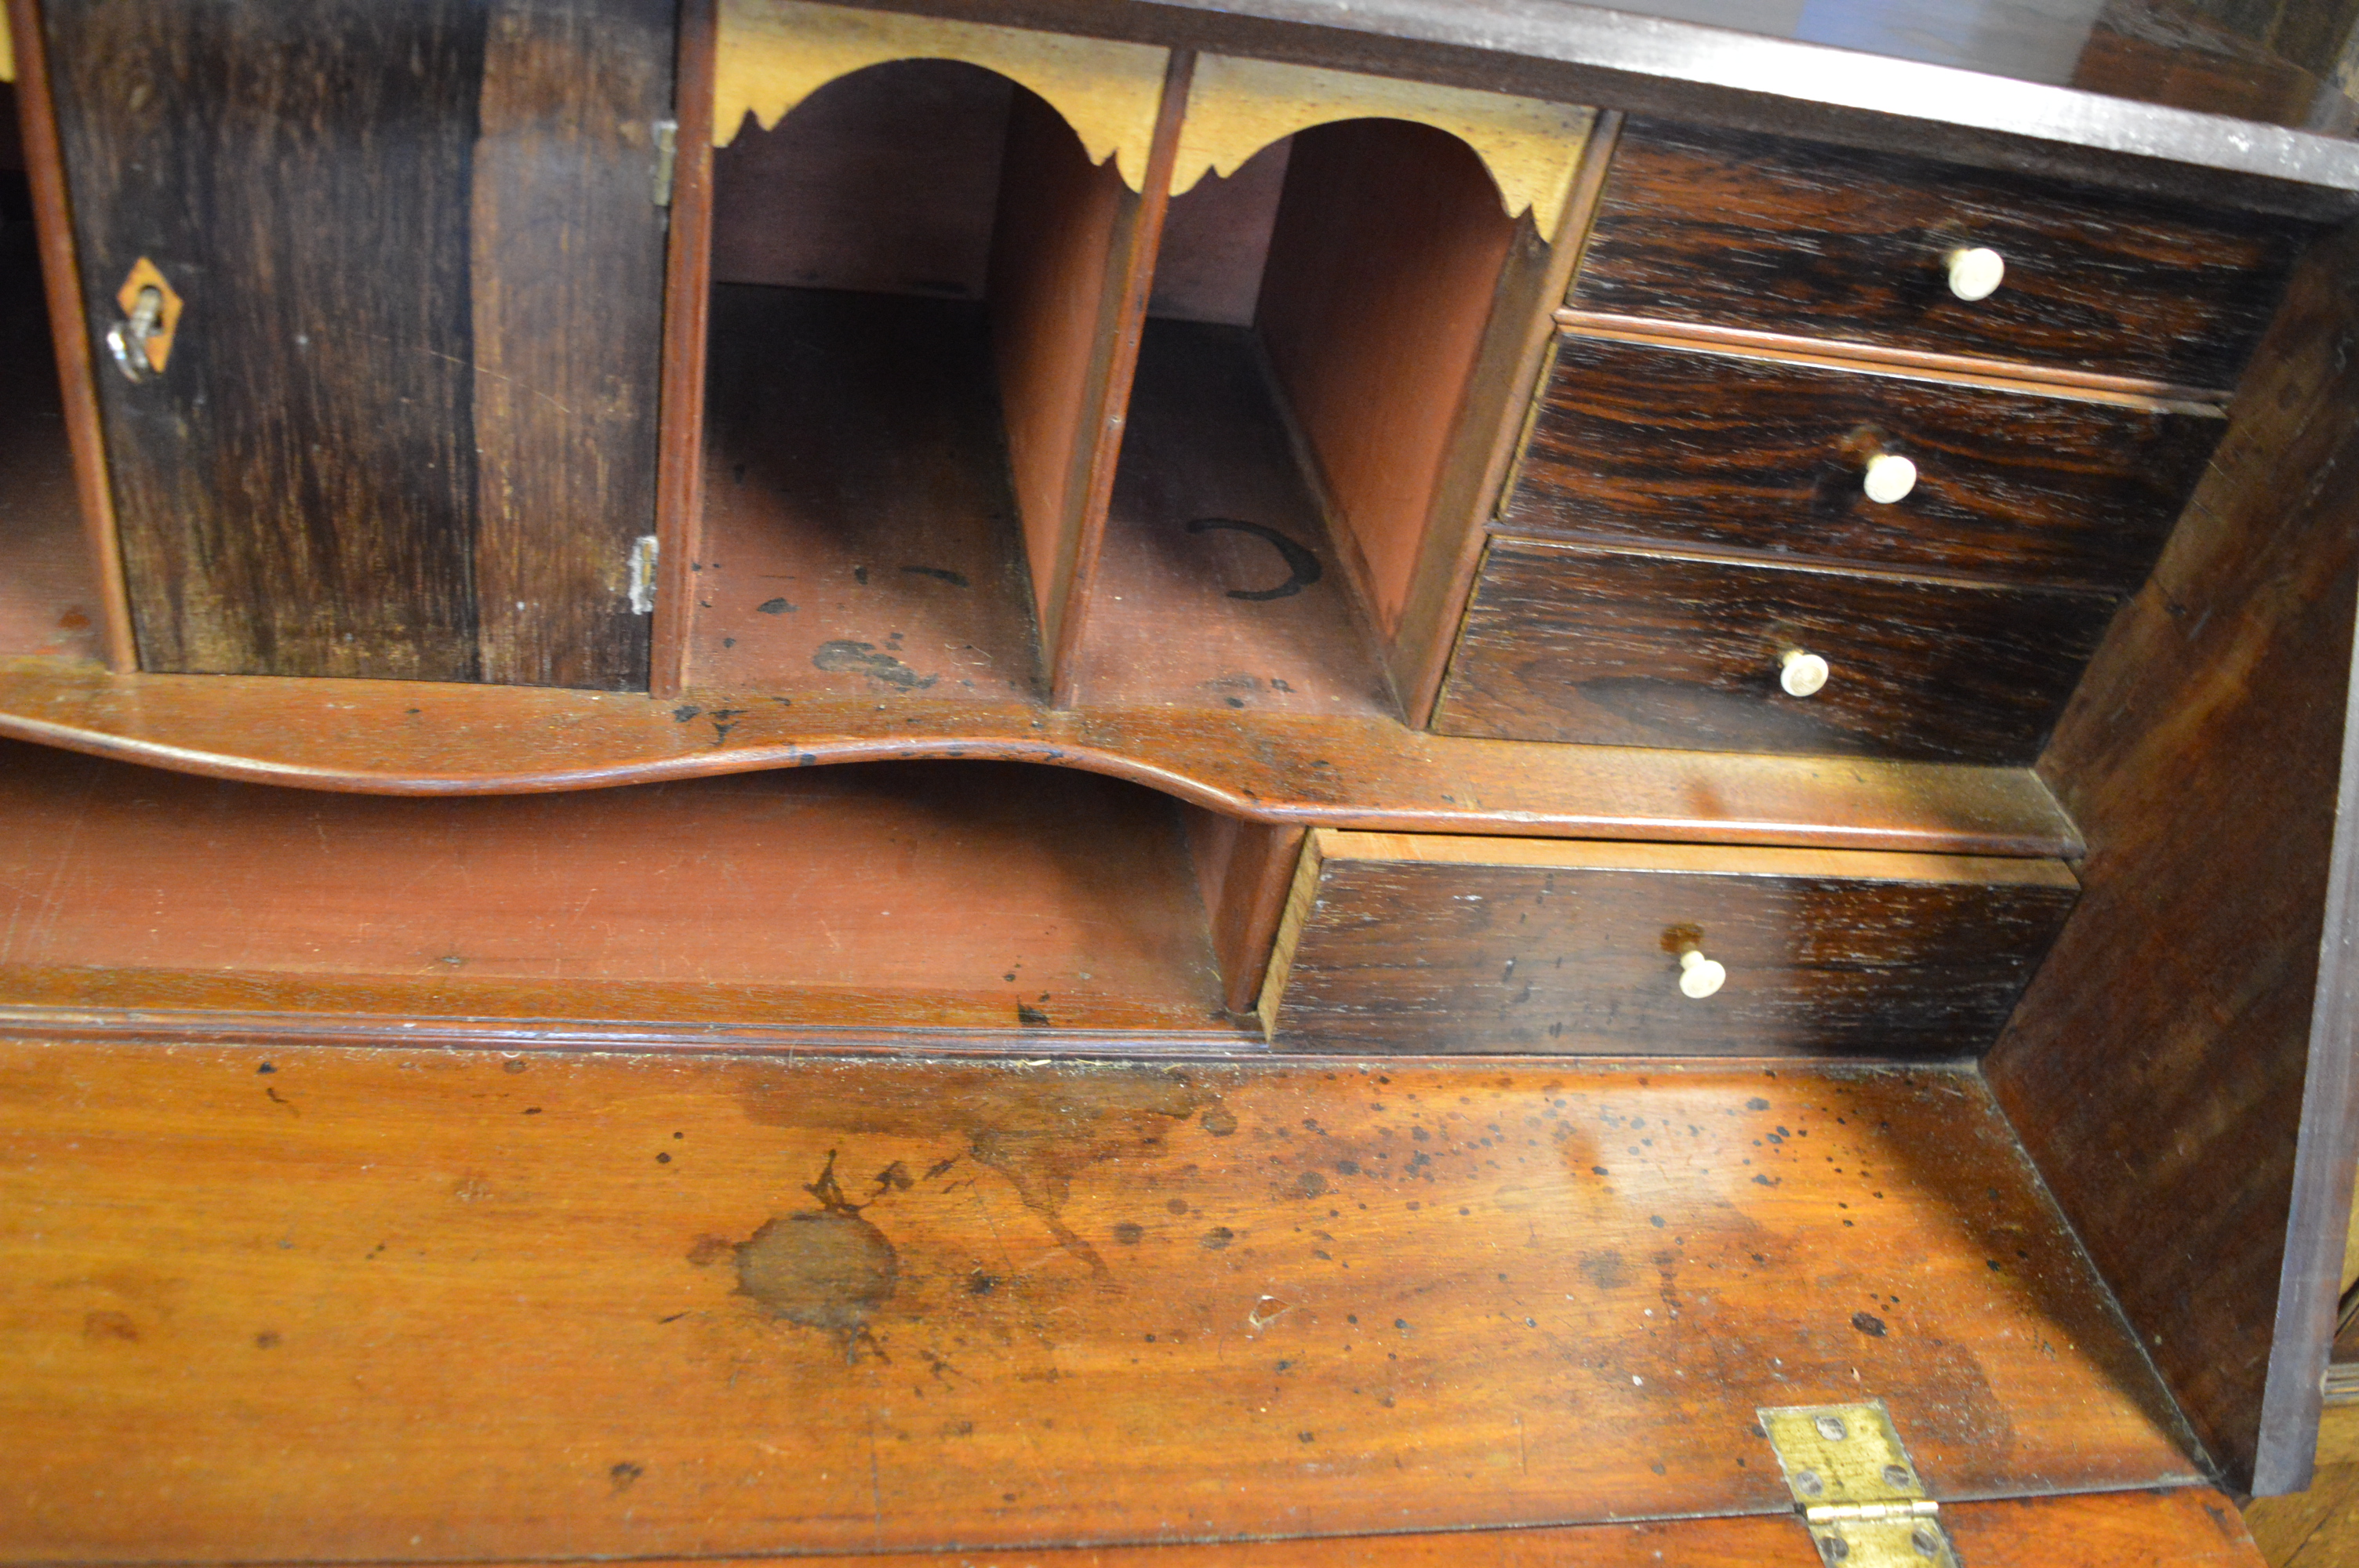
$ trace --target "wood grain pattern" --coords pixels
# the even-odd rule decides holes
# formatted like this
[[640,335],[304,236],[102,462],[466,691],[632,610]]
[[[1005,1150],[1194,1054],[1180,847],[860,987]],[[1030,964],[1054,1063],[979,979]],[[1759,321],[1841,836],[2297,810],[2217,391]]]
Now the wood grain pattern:
[[[830,697],[867,697],[894,708],[1031,699],[1042,682],[1031,591],[1008,475],[984,307],[968,301],[724,285],[713,289],[701,557],[694,562],[693,690],[756,692],[764,708]],[[744,712],[754,700],[708,705]]]
[[[1687,846],[1637,846],[1317,831],[1310,834],[1261,1009],[1275,1043],[1294,1049],[1495,1053],[1954,1057],[1977,1054],[1993,1042],[2071,906],[2075,884],[2060,862]],[[1717,994],[1695,1000],[1680,991],[1680,953],[1691,946],[1727,968]]]
[[[14,654],[49,654],[86,664],[101,658],[103,606],[82,515],[32,226],[13,211],[0,221],[0,646]],[[0,202],[12,207],[25,194],[22,179],[0,173]]]
[[1324,491],[1339,543],[1352,554],[1376,627],[1386,636],[1399,622],[1441,472],[1518,225],[1501,212],[1488,175],[1466,144],[1430,128],[1387,120],[1316,127],[1296,136],[1256,319],[1273,367]]
[[897,706],[879,695],[785,698],[757,687],[702,691],[688,701],[534,689],[220,677],[207,682],[114,677],[55,660],[0,660],[0,734],[207,775],[364,793],[425,795],[555,791],[857,761],[972,757],[1051,763],[1125,777],[1208,808],[1254,819],[1397,830],[1836,846],[2034,856],[2078,854],[2079,835],[2027,770],[1622,748],[1529,747],[1407,731],[1396,721],[1221,708],[1064,712],[1027,704],[940,701]]
[[1259,824],[1196,807],[1181,806],[1181,822],[1212,929],[1212,940],[1222,974],[1225,1003],[1234,1013],[1252,1011],[1259,996],[1307,830],[1290,824]]
[[[1942,385],[1928,380],[1564,335],[1509,499],[1496,525],[1501,532],[1920,570],[2049,588],[2070,586],[2126,593],[2145,576],[2225,426],[2218,416]],[[1917,463],[1918,484],[1901,502],[1879,505],[1863,492],[1865,464],[1878,452],[1898,453]]]
[[[101,316],[133,260],[150,256],[191,302],[168,373],[144,386],[101,375],[110,466],[145,667],[161,670],[566,681],[611,688],[645,681],[644,630],[621,601],[625,559],[614,543],[650,531],[660,215],[655,209],[647,122],[669,104],[669,27],[646,0],[541,12],[417,0],[291,15],[260,5],[171,14],[102,0],[71,0],[49,12],[61,130],[73,178],[84,294]],[[564,182],[553,216],[533,206]]]
[[677,52],[675,168],[666,263],[658,442],[656,599],[651,623],[650,695],[675,697],[690,680],[697,561],[702,557],[704,401],[710,333],[712,237],[714,224],[714,159],[711,138],[716,23],[711,0],[679,0]]
[[676,0],[494,0],[486,12],[484,75],[469,179],[473,429],[478,491],[473,568],[481,678],[490,682],[633,690],[648,687],[651,623],[629,601],[630,560],[636,541],[655,532],[666,211],[657,204],[657,123],[672,119]]
[[1158,319],[1148,323],[1127,415],[1124,449],[1085,626],[1071,665],[1064,698],[1071,705],[1124,708],[1164,705],[1385,717],[1393,706],[1313,495],[1302,476],[1263,364],[1245,330]]
[[2196,1482],[2163,1400],[1984,1088],[1971,1074],[1936,1071],[1313,1064],[1122,1067],[109,1046],[0,1047],[0,1344],[16,1373],[0,1389],[0,1543],[19,1559],[293,1559],[421,1561],[1195,1541],[1743,1512],[1799,1528],[1752,1409],[1818,1398],[1882,1396],[1942,1501]]
[[979,763],[804,770],[555,796],[429,801],[331,795],[207,781],[1,742],[0,989],[17,1007],[214,1010],[418,1020],[445,1018],[1000,1031],[1006,1044],[1062,1030],[1225,1032],[1218,973],[1170,802],[1137,787],[1074,773]]
[[[81,272],[66,191],[66,178],[44,47],[26,48],[20,82],[11,89],[48,311],[57,384],[96,607],[97,636],[102,656],[112,672],[127,676],[137,668],[137,651],[113,497],[108,481],[88,332],[80,290]],[[0,10],[18,37],[38,40],[45,37],[38,0],[5,0]]]
[[[168,12],[103,0],[52,0],[45,19],[93,336],[116,317],[111,297],[135,259],[149,255],[192,302],[168,377],[134,386],[102,362],[99,397],[143,668],[471,680],[480,673],[473,574],[478,486],[473,433],[468,178],[484,58],[484,13],[456,0],[343,3],[298,15],[258,4]],[[411,127],[397,140],[364,136],[372,124]]]
[[2279,1336],[2277,1308],[2286,1272],[2339,1278],[2341,1234],[2288,1237],[2296,1175],[2333,1180],[2325,1140],[2299,1152],[2333,827],[2348,658],[2359,586],[2359,516],[2349,478],[2359,457],[2359,251],[2347,237],[2308,260],[2236,405],[2227,438],[2150,580],[2117,619],[2039,764],[2090,838],[2082,903],[1989,1062],[1993,1086],[2195,1425],[2234,1484],[2265,1492],[2300,1487],[2309,1474],[2311,1440],[2298,1430],[2264,1444],[2260,1422],[2279,1353],[2311,1400],[2332,1324]]
[[[2273,309],[2307,226],[1875,153],[1733,132],[1635,121],[1626,128],[1571,305],[1585,309],[1794,332],[1869,344],[2038,362],[2188,386],[2231,388]],[[1942,258],[1957,245],[1989,245],[2007,258],[2007,278],[1996,295],[1971,305],[1949,294]]]
[[[1433,726],[1445,733],[1496,738],[2021,763],[2034,760],[2117,603],[2112,596],[1590,548],[1500,536],[1491,542]],[[1826,687],[1807,699],[1787,696],[1777,685],[1783,654],[1791,648],[1818,653],[1834,667]]]

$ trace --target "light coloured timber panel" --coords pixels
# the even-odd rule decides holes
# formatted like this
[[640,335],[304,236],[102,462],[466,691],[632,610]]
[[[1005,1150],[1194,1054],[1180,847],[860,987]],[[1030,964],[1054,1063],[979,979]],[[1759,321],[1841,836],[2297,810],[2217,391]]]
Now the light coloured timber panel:
[[2196,1483],[2163,1397],[1978,1078],[1941,1070],[1328,1063],[1136,1066],[4,1043],[0,1044],[0,1552],[13,1560],[456,1561],[1231,1540],[1734,1513],[1771,1516],[1803,1545],[1756,1408],[1882,1397],[1941,1500]]
[[1502,206],[1510,218],[1530,211],[1538,234],[1555,235],[1596,112],[1590,108],[1459,88],[1249,59],[1205,54],[1196,64],[1171,186],[1175,197],[1192,189],[1207,172],[1229,178],[1263,147],[1310,126],[1359,118],[1399,119],[1429,125],[1461,138],[1477,152],[1497,184]]
[[948,59],[973,64],[1006,76],[1047,100],[1071,125],[1094,164],[1114,158],[1125,182],[1141,190],[1169,55],[1165,49],[974,23],[784,0],[720,0],[715,74],[714,142],[723,147],[734,139],[748,114],[766,131],[821,86],[861,69],[901,59]]

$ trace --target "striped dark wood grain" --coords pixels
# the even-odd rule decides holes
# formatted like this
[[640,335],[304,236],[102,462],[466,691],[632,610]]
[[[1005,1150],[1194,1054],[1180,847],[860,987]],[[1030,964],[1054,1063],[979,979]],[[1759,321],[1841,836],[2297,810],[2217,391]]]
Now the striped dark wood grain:
[[[1779,331],[1881,347],[1986,356],[2202,388],[2230,388],[2272,311],[2306,228],[2297,222],[2200,209],[1925,160],[1750,135],[1632,120],[1625,129],[1571,304],[1587,310]],[[1994,247],[2007,259],[2007,277],[1996,295],[1971,304],[1949,293],[1943,257],[1958,245]]]
[[[1939,384],[1930,380],[1564,335],[1500,531],[1527,535],[1640,542],[1935,571],[2040,586],[2072,585],[2125,592],[2143,579],[2225,425],[2210,415]],[[1895,504],[1870,502],[1861,487],[1866,460],[1879,449],[1909,457],[1919,469],[1916,490]]]
[[[1412,1052],[1634,1053],[1701,1055],[1855,1053],[1907,1057],[1976,1054],[1991,1044],[2071,908],[2077,890],[2060,862],[1399,836],[1314,832],[1308,903],[1280,941],[1287,983],[1272,1011],[1279,1046]],[[1690,944],[1727,971],[1716,994],[1694,999],[1680,992],[1679,951]]]
[[[1452,735],[1690,749],[1854,755],[1954,762],[2027,762],[2033,760],[2116,607],[2114,597],[1602,550],[1501,536],[1488,549],[1433,728]],[[1834,672],[1823,690],[1805,699],[1786,696],[1777,685],[1782,653],[1797,647],[1825,656]]]

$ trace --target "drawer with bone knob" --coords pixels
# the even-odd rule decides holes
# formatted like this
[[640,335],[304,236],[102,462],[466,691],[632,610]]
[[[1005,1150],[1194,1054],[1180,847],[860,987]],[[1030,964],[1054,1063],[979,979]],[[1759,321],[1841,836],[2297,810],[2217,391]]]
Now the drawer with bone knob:
[[1432,727],[1451,735],[1699,750],[1845,755],[2018,765],[2032,763],[2120,600],[2107,594],[1588,546],[1500,536],[1487,546]]
[[1923,355],[2015,362],[2064,372],[2216,392],[2233,386],[2275,304],[2307,225],[1916,158],[1723,130],[1632,121],[1624,130],[1568,305],[1574,311],[1756,332]]
[[2077,898],[2077,882],[2061,861],[1937,855],[1369,833],[1319,829],[1308,837],[1259,1007],[1273,1043],[1281,1048],[1763,1055],[1866,1052],[1908,1057],[1964,1056],[1988,1047]]
[[1510,493],[1495,527],[1506,534],[1864,565],[2022,583],[2126,591],[2144,578],[2226,423],[2213,408],[1933,381],[1906,373],[1567,333],[1560,339]]

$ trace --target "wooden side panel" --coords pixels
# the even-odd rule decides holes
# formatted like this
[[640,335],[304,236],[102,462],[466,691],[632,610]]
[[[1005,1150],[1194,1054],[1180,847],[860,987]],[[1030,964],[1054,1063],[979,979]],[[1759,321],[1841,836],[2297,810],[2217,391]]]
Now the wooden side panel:
[[[1548,386],[1499,525],[1504,532],[1915,569],[2049,588],[2077,586],[2126,593],[2144,577],[2225,427],[2222,419],[2200,411],[2093,402],[1568,334],[1560,340]],[[1896,503],[1872,502],[1862,488],[1865,466],[1878,452],[1905,456],[1918,466],[1915,488]]]
[[1296,136],[1256,317],[1269,357],[1329,500],[1341,545],[1355,557],[1379,632],[1389,637],[1401,620],[1439,481],[1518,223],[1504,215],[1491,178],[1471,147],[1444,133],[1397,121],[1363,121],[1313,128]]
[[[155,670],[474,679],[480,672],[473,574],[477,503],[468,177],[484,57],[484,11],[460,0],[342,0],[299,13],[260,3],[162,9],[128,0],[54,0],[46,17],[118,515],[144,668]],[[149,257],[190,302],[167,376],[136,386],[108,367],[100,337],[123,313],[112,297],[139,257]]]
[[[1825,852],[1559,845],[1526,840],[1441,839],[1319,831],[1292,899],[1264,1014],[1281,1046],[1323,1050],[1760,1055],[1831,1054],[1947,1057],[1976,1054],[1993,1041],[2072,904],[2073,882],[2059,862],[1854,856]],[[1680,955],[1690,947],[1725,968],[1725,982],[1709,997],[1684,995]]]
[[1201,897],[1211,921],[1212,943],[1222,973],[1225,1002],[1232,1011],[1250,1011],[1258,998],[1306,836],[1305,828],[1290,824],[1260,824],[1199,808],[1182,807],[1182,821]]
[[1072,131],[1046,102],[1027,92],[1017,94],[1009,114],[1006,157],[991,262],[993,337],[1012,474],[1045,651],[1057,651],[1086,542],[1091,466],[1100,435],[1093,416],[1104,395],[1106,335],[1120,312],[1123,272],[1116,260],[1136,232],[1142,200],[1124,184],[1113,164],[1093,165]]
[[[2245,213],[2215,212],[2082,187],[1735,131],[1635,122],[1625,130],[1571,305],[1621,315],[1757,329],[1891,348],[1973,354],[2196,388],[2231,388],[2271,314],[2308,226]],[[2008,264],[1997,293],[1970,304],[1949,292],[1944,257],[1960,245],[1996,248]]]
[[1775,1458],[1750,1429],[1757,1405],[1881,1396],[1941,1501],[2195,1483],[2161,1395],[1976,1077],[1937,1070],[1587,1069],[1487,1064],[1026,1065],[8,1044],[0,1052],[0,1550],[15,1560],[406,1561],[1015,1549],[1079,1541],[1207,1541],[1731,1513],[1767,1514],[1807,1563]]
[[[1488,549],[1433,727],[1446,733],[1519,740],[2021,763],[2033,761],[2118,602],[2111,596],[1594,549],[1497,536]],[[1809,697],[1789,697],[1779,686],[1783,655],[1795,649],[1818,654],[1833,666],[1826,687]]]
[[[2315,1125],[2305,1122],[2313,1024],[2359,556],[2359,250],[2348,236],[2312,255],[2234,407],[2230,433],[2148,585],[2123,610],[2039,765],[2089,838],[2082,903],[1988,1062],[1993,1086],[2195,1425],[2237,1485],[2271,1492],[2305,1484],[2320,1373],[2332,1324],[2296,1323],[2288,1344],[2277,1319],[2282,1272],[2334,1284],[2350,1183],[2348,1113],[2323,1105]],[[2298,1179],[2343,1186],[2289,1246],[2288,1225]],[[2262,1413],[2282,1374],[2313,1413],[2263,1439]]]
[[667,244],[658,436],[656,598],[651,622],[650,696],[674,697],[690,681],[696,576],[703,550],[703,451],[706,380],[710,345],[712,233],[714,224],[714,157],[712,142],[715,33],[712,0],[679,0],[676,101],[678,124],[671,211]]
[[658,124],[673,119],[674,0],[495,0],[488,8],[484,81],[471,182],[473,411],[478,491],[474,568],[481,678],[496,683],[633,690],[648,686],[650,621],[630,600],[632,557],[636,540],[655,533],[659,373],[666,237],[658,178]]
[[[630,619],[612,542],[650,532],[660,247],[649,123],[669,104],[668,10],[636,0],[551,9],[412,0],[289,11],[258,3],[168,10],[114,0],[68,0],[49,9],[49,33],[95,353],[132,263],[148,257],[188,302],[168,372],[143,385],[102,368],[100,395],[143,666],[157,670],[453,679],[544,679],[618,687],[645,679],[644,622]],[[558,608],[587,582],[608,589],[587,619]],[[535,211],[554,178],[566,189],[553,214]]]

